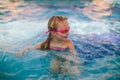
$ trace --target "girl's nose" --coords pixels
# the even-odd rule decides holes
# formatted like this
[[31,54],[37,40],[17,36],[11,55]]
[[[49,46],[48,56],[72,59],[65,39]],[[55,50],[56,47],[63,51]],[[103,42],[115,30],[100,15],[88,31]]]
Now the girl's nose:
[[66,35],[67,37],[69,34],[69,32],[67,32]]

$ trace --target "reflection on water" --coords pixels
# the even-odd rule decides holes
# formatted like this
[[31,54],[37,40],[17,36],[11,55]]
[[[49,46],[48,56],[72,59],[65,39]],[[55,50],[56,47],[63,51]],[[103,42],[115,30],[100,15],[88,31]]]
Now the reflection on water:
[[[93,0],[93,3],[92,1],[93,6],[89,6],[85,7],[83,11],[85,15],[86,15],[92,19],[96,20],[100,20],[102,17],[111,15],[112,14],[112,10],[110,9],[112,4],[111,2],[103,0]],[[102,18],[102,20],[103,20],[103,19]]]
[[[2,1],[0,5],[1,5],[1,9],[0,12],[1,14],[0,15],[2,15],[1,18],[1,22],[0,20],[1,23],[10,22],[22,19],[23,20],[24,19],[28,19],[28,17],[32,17],[31,18],[35,16],[39,16],[40,14],[43,9],[43,8],[38,6],[38,5],[30,3],[29,5],[29,3],[25,3],[23,0],[17,1],[18,0],[14,1],[15,0],[11,1]],[[39,13],[39,14],[35,14],[36,12]]]
[[[18,19],[27,19],[25,18],[30,19],[27,17],[31,17],[31,18],[35,17],[43,15],[42,14],[42,10],[43,12],[45,8],[46,9],[50,8],[55,9],[55,11],[60,7],[65,7],[63,6],[67,7],[72,8],[78,11],[80,11],[79,13],[83,12],[84,14],[85,15],[90,18],[94,20],[104,20],[106,19],[102,17],[109,16],[114,13],[113,12],[112,8],[114,7],[117,2],[114,1],[110,0],[112,1],[102,0],[103,1],[97,0],[93,0],[91,1],[87,0],[75,1],[75,4],[71,3],[73,2],[67,1],[57,1],[51,2],[53,1],[47,1],[43,0],[43,3],[42,3],[38,0],[30,0],[32,1],[24,0],[5,0],[7,1],[2,0],[0,3],[1,3],[0,6],[1,10],[0,8],[0,15],[2,15],[0,19],[1,24],[2,23],[12,21],[14,21]],[[84,7],[82,10],[81,6]],[[32,19],[34,20],[36,18]],[[75,12],[70,12],[73,13]],[[118,2],[119,4],[119,1]],[[56,5],[57,4],[59,5]]]
[[0,12],[2,16],[1,18],[3,22],[7,22],[13,20],[17,18],[19,13],[23,11],[22,9],[17,9],[16,7],[21,4],[23,3],[19,2],[14,2],[4,1],[0,4],[1,8],[0,6],[1,9]]

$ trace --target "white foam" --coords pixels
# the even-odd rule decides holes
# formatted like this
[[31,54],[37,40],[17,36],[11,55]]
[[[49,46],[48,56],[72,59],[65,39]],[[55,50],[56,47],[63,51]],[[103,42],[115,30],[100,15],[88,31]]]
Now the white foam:
[[111,25],[106,23],[94,21],[86,22],[88,21],[81,21],[75,20],[71,20],[70,22],[71,30],[72,34],[100,34],[109,33],[110,32],[109,28],[110,30]]

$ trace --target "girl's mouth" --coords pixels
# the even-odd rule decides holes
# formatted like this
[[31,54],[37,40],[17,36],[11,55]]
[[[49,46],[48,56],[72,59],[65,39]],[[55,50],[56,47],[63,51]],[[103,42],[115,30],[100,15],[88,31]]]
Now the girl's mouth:
[[68,36],[63,37],[66,38],[68,38]]

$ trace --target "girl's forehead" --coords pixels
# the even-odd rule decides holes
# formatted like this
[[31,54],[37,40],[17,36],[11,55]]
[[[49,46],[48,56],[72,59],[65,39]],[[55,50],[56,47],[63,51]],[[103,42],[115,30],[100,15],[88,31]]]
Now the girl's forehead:
[[57,25],[58,28],[61,28],[69,26],[69,24],[67,20],[66,20],[59,22]]

